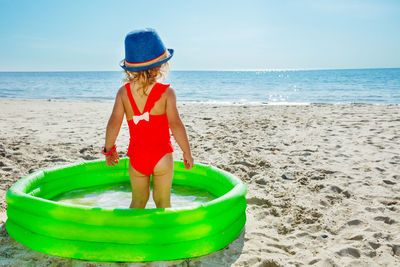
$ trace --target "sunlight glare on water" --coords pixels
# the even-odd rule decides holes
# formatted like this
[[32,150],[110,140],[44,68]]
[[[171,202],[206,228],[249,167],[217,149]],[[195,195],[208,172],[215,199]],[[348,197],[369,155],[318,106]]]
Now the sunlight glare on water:
[[[400,68],[389,69],[307,70],[276,70],[254,71],[171,71],[165,83],[171,84],[177,95],[178,102],[196,104],[229,105],[243,105],[313,103],[351,103],[400,104]],[[0,98],[19,99],[40,99],[84,101],[113,101],[124,76],[122,71],[109,72],[0,72]]]

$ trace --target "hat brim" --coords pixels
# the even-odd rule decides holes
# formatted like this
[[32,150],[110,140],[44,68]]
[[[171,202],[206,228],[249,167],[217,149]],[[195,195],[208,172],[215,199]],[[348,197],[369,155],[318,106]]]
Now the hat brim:
[[169,60],[170,60],[174,53],[174,50],[172,49],[167,49],[169,53],[169,56],[166,58],[162,60],[156,62],[152,64],[144,66],[133,67],[129,67],[125,66],[124,61],[123,59],[120,63],[120,67],[128,71],[141,71],[150,69],[161,65]]

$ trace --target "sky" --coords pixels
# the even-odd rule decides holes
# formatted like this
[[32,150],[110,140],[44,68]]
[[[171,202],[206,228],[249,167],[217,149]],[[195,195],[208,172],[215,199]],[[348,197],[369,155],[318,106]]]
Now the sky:
[[226,0],[179,1],[175,0],[163,1],[148,0],[144,1],[126,0],[111,1],[95,0],[74,1],[12,0],[0,0],[0,71],[120,71],[119,63],[124,57],[124,39],[127,33],[133,30],[149,27],[156,29],[167,48],[173,48],[175,52],[171,62],[171,70],[242,70],[265,69],[333,69],[362,68],[387,68],[400,67],[400,0],[360,1],[346,0],[327,1],[285,0],[280,1],[254,0],[244,1]]

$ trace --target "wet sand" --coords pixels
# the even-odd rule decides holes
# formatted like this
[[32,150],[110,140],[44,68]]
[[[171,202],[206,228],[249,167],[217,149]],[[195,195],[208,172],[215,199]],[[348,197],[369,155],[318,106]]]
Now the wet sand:
[[[226,248],[203,257],[166,262],[136,263],[103,263],[59,258],[31,250],[13,240],[7,233],[3,224],[6,219],[5,193],[16,180],[38,169],[80,161],[103,158],[100,149],[104,142],[105,128],[114,103],[1,100],[0,125],[0,224],[0,266],[38,265],[43,266],[267,266],[399,266],[400,260],[400,105],[342,104],[315,104],[304,106],[241,106],[179,105],[182,119],[186,125],[195,161],[216,166],[235,174],[247,184],[247,220],[245,228],[237,239]],[[124,120],[117,142],[120,155],[124,156],[129,141],[127,124]],[[174,141],[174,158],[181,161],[182,155]]]

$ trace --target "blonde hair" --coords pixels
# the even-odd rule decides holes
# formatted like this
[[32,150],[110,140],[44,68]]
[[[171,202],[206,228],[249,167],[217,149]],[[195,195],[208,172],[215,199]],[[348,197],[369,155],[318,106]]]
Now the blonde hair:
[[167,60],[167,62],[161,65],[147,70],[134,72],[136,71],[130,71],[124,70],[124,71],[126,75],[123,81],[124,82],[132,83],[136,83],[138,87],[138,92],[142,95],[148,95],[146,91],[149,85],[156,83],[161,77],[162,80],[166,79],[169,69],[169,63]]

